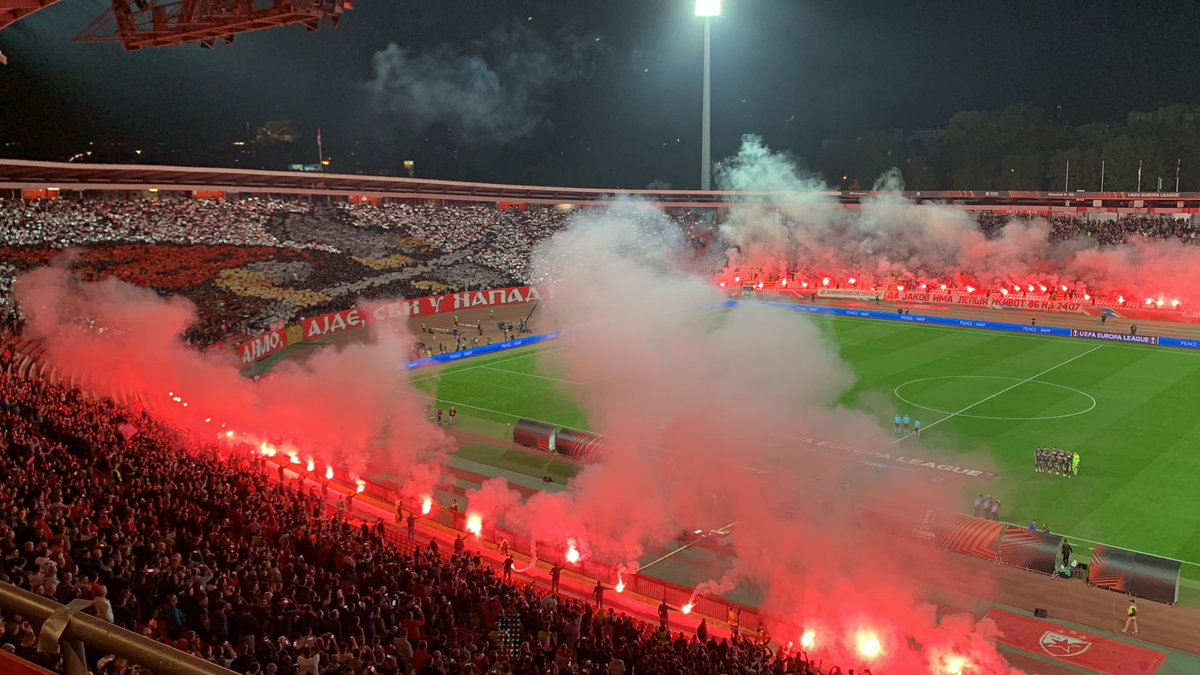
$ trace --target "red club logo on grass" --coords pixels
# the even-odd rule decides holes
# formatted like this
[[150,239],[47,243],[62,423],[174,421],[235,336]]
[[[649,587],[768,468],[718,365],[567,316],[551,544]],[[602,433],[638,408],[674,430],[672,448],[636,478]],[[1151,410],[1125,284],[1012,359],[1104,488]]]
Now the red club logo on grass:
[[1056,631],[1047,631],[1040,637],[1040,645],[1046,653],[1056,657],[1073,657],[1085,653],[1092,645],[1084,634],[1071,631],[1060,632]]

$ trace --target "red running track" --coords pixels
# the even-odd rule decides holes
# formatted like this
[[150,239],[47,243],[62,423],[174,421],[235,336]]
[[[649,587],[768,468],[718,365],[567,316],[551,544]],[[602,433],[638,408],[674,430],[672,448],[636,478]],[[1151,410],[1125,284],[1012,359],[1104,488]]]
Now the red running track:
[[1059,661],[1109,675],[1150,675],[1156,672],[1166,659],[1166,654],[1079,630],[997,609],[991,609],[986,616],[997,624],[1001,634],[997,639],[1000,643],[1034,654],[1051,657]]

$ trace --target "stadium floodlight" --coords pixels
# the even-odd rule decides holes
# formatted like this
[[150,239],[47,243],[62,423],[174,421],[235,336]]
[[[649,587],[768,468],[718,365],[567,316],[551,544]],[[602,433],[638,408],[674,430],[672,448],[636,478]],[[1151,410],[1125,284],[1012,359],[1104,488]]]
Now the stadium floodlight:
[[711,132],[710,116],[711,102],[711,88],[710,19],[721,14],[722,4],[721,0],[696,0],[695,7],[695,15],[704,19],[703,97],[702,110],[702,141],[701,174],[700,189],[706,191],[711,188],[711,146],[710,142]]

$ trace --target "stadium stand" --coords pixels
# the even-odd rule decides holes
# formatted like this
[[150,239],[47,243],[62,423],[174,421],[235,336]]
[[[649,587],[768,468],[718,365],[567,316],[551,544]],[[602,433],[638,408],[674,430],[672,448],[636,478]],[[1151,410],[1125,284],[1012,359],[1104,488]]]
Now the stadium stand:
[[[55,260],[68,250],[77,251],[74,262],[84,278],[114,277],[164,293],[185,295],[196,303],[200,320],[188,337],[201,347],[260,333],[272,326],[352,306],[359,299],[414,297],[464,290],[522,285],[537,282],[529,259],[536,244],[564,228],[572,211],[546,205],[455,203],[408,200],[352,203],[257,197],[215,201],[164,197],[153,199],[53,199],[28,201],[0,198],[0,320],[11,322],[15,314],[9,285],[19,271]],[[1155,215],[1102,220],[1051,217],[1051,240],[1092,239],[1099,245],[1118,245],[1135,236],[1196,241],[1193,223]],[[667,214],[681,225],[694,249],[704,252],[721,215],[673,208]],[[979,211],[980,228],[991,237],[997,234],[1009,217]],[[793,270],[793,276],[816,275],[817,270]]]
[[[64,603],[80,598],[92,601],[88,613],[240,673],[698,673],[822,673],[800,655],[777,652],[757,641],[669,633],[619,612],[546,592],[531,584],[504,582],[495,570],[469,552],[448,555],[408,537],[389,524],[354,520],[315,488],[279,483],[255,455],[221,456],[214,447],[201,447],[147,416],[38,378],[7,372],[0,376],[0,467],[7,478],[0,486],[0,579]],[[35,628],[19,616],[0,616],[0,648],[48,668],[59,668],[57,658],[37,653]],[[119,659],[91,653],[93,672],[113,675],[141,672]],[[503,617],[515,617],[519,637],[510,645],[502,639]],[[121,424],[134,424],[138,432],[127,440],[117,430]]]

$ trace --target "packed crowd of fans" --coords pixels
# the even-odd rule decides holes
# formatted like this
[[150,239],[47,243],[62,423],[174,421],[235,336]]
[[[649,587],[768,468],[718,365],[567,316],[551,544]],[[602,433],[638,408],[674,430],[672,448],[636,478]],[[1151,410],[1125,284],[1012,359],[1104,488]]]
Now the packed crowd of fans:
[[[347,520],[341,505],[331,509],[323,490],[294,481],[279,482],[256,453],[221,453],[108,400],[95,399],[47,381],[0,373],[0,528],[0,579],[63,603],[80,598],[92,601],[88,613],[241,673],[370,673],[450,675],[460,673],[821,673],[799,655],[776,652],[759,641],[667,633],[619,612],[548,592],[531,584],[506,582],[474,552],[440,552],[434,542],[423,546],[390,523]],[[20,616],[0,614],[0,648],[52,669],[62,665],[37,651],[35,627]],[[139,672],[121,659],[90,652],[92,671],[103,675]],[[516,617],[516,635],[506,632],[502,617]]]
[[[193,200],[166,196],[147,199],[62,199],[27,201],[0,198],[0,322],[15,316],[9,285],[19,270],[49,262],[64,249],[81,250],[75,264],[93,278],[113,276],[166,293],[181,293],[196,302],[201,323],[188,336],[196,344],[207,345],[249,334],[256,335],[271,326],[348,307],[360,298],[411,297],[479,288],[541,283],[530,261],[536,244],[564,228],[577,210],[543,205],[498,205],[490,203],[440,203],[416,200],[350,204],[342,202],[252,197],[224,200]],[[1193,224],[1167,217],[1137,216],[1104,221],[1057,217],[1050,219],[1052,241],[1088,237],[1103,245],[1118,245],[1135,236],[1195,241]],[[672,209],[666,213],[678,223],[695,253],[684,262],[714,273],[718,267],[715,231],[723,216],[712,211]],[[1010,217],[979,212],[980,228],[993,237]]]
[[[1085,219],[1066,216],[1056,216],[1046,219],[1050,226],[1049,241],[1053,243],[1082,238],[1095,240],[1099,245],[1114,246],[1126,244],[1134,237],[1166,240],[1175,239],[1188,243],[1195,243],[1197,228],[1190,219],[1182,220],[1163,215],[1150,216],[1137,215],[1106,219]],[[979,212],[976,217],[983,231],[990,236],[997,236],[1005,225],[1013,217],[987,212]]]

